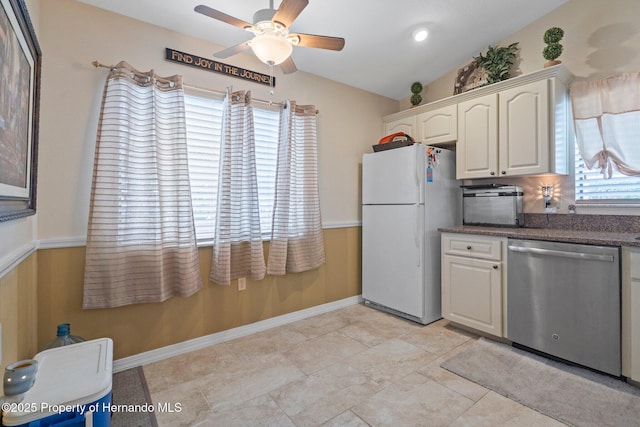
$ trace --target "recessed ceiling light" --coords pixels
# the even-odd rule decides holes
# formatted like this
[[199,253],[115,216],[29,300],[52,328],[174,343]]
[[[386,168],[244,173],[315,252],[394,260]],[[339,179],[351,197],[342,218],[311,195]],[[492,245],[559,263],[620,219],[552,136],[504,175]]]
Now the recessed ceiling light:
[[428,34],[428,33],[427,29],[423,28],[419,28],[414,31],[412,35],[414,40],[419,42],[423,41],[427,38]]

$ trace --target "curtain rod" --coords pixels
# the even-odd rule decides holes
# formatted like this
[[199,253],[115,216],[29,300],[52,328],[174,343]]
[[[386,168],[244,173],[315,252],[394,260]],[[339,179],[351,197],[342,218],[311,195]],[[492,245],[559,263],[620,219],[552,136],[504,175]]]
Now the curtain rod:
[[[218,94],[225,95],[226,92],[221,91],[209,88],[183,83],[183,86],[193,89],[199,90],[216,93]],[[112,69],[116,67],[112,65],[107,65],[103,64],[96,60],[91,63],[95,68],[103,68]],[[282,106],[282,102],[275,102],[254,98],[252,98],[253,100],[264,104]],[[315,115],[319,114],[319,110],[315,109]]]

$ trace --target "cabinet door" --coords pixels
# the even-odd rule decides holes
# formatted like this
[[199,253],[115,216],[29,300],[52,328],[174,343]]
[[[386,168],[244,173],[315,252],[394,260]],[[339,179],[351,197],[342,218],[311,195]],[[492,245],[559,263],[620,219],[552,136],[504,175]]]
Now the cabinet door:
[[640,381],[640,277],[632,277],[630,284],[629,296],[631,311],[630,309],[631,343],[631,363],[629,377],[636,381]]
[[498,152],[497,135],[498,131],[497,112],[497,94],[492,94],[458,104],[458,140],[456,148],[456,179],[464,179],[483,178],[496,176],[498,165]]
[[414,115],[410,117],[404,118],[385,123],[384,124],[384,136],[399,132],[403,132],[415,138],[416,119]]
[[457,105],[451,105],[423,113],[418,115],[416,120],[417,128],[417,137],[419,141],[426,145],[453,143],[457,140]]
[[443,255],[442,260],[442,316],[446,319],[502,338],[502,280],[501,275],[502,263],[471,258]]
[[549,82],[547,79],[499,92],[499,165],[500,175],[505,176],[525,175],[545,173],[550,171],[549,166],[550,154],[549,103]]
[[622,374],[635,381],[640,381],[640,251],[636,248],[623,248],[622,253],[622,287],[621,291],[622,319]]

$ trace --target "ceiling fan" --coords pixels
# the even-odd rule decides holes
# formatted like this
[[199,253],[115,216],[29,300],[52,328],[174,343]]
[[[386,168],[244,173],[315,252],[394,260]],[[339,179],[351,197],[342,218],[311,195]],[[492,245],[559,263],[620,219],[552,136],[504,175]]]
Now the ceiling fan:
[[197,5],[194,10],[199,13],[248,31],[255,35],[252,39],[215,53],[214,56],[220,58],[226,58],[249,49],[263,62],[269,65],[279,65],[285,74],[294,73],[297,69],[290,55],[294,46],[317,48],[339,51],[344,47],[345,42],[344,38],[298,33],[289,33],[289,26],[308,4],[308,0],[283,0],[276,11],[273,7],[273,0],[269,0],[269,9],[258,10],[253,17],[253,24],[246,22],[204,5]]

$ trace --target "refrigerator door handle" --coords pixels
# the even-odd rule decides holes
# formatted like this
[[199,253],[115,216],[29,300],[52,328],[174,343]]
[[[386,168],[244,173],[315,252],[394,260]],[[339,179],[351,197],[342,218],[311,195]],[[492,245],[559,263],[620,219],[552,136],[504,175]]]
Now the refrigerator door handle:
[[415,151],[414,160],[415,181],[416,187],[416,203],[420,203],[421,199],[420,197],[421,185],[421,178],[422,166],[419,161],[419,157],[421,153],[420,149]]
[[422,230],[422,222],[420,216],[420,209],[421,205],[417,204],[415,205],[416,211],[416,218],[414,232],[414,242],[417,249],[416,254],[417,254],[416,265],[418,267],[420,267],[422,258],[422,247],[421,243],[423,231]]

